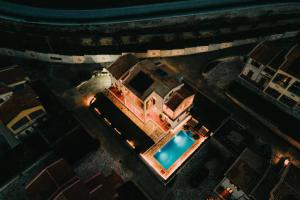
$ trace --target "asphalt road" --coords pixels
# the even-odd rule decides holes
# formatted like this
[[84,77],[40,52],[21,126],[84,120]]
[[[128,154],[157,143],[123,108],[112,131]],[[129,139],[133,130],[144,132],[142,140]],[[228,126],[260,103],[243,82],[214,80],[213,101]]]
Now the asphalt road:
[[153,19],[178,16],[182,16],[200,14],[206,14],[210,12],[230,11],[241,11],[245,8],[263,8],[269,6],[273,7],[277,5],[278,6],[288,5],[299,6],[296,0],[276,0],[272,1],[244,0],[190,0],[188,1],[181,1],[165,3],[146,5],[102,9],[82,10],[65,10],[41,8],[20,5],[4,1],[0,1],[0,18],[7,19],[19,22],[34,22],[40,24],[62,24],[67,25],[73,24],[82,25],[84,22],[90,24],[91,22],[100,23],[115,23],[136,21],[148,19]]

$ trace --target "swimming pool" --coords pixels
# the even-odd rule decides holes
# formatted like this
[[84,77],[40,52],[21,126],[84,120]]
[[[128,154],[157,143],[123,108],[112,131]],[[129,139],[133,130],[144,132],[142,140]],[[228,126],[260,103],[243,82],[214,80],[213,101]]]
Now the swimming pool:
[[183,130],[182,130],[178,133],[166,144],[157,152],[156,152],[154,156],[157,161],[167,170],[183,155],[192,145],[196,141],[190,136],[192,132],[187,132]]

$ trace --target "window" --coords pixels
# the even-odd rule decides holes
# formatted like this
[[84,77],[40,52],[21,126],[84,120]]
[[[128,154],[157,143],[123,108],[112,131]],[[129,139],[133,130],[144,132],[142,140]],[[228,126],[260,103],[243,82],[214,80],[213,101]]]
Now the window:
[[50,57],[50,59],[59,61],[63,59],[62,58],[56,57]]
[[254,73],[252,70],[249,70],[248,74],[247,72],[247,77],[251,79]]
[[25,117],[24,117],[21,119],[12,126],[12,129],[15,130],[16,130],[22,127],[28,123],[30,121]]
[[280,101],[286,105],[290,107],[294,107],[297,103],[297,102],[290,98],[284,95],[278,100]]
[[268,87],[265,92],[269,95],[276,99],[280,96],[280,92],[279,92],[276,90],[272,88]]
[[291,78],[282,74],[277,74],[275,78],[274,77],[273,82],[279,85],[284,88],[286,88],[289,84],[291,80]]
[[42,115],[43,113],[44,115],[44,111],[42,109],[38,109],[40,110],[37,110],[29,114],[30,118],[33,120]]
[[292,92],[293,93],[299,97],[300,97],[300,82],[297,81],[291,85],[288,89],[288,91]]
[[257,61],[253,60],[252,60],[251,64],[257,68],[260,68],[260,65]]

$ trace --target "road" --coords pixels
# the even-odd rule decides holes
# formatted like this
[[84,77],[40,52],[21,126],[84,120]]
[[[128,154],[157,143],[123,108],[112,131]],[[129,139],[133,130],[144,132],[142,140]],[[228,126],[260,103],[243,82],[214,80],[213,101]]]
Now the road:
[[84,24],[100,24],[128,22],[158,19],[170,17],[186,16],[199,14],[206,15],[210,13],[226,11],[232,11],[236,12],[251,8],[254,9],[279,6],[291,6],[296,7],[300,5],[296,0],[291,0],[287,1],[283,0],[268,1],[248,0],[192,0],[188,1],[182,1],[156,4],[114,8],[104,9],[80,10],[67,10],[39,8],[15,4],[4,1],[0,1],[0,18],[20,22],[29,22],[38,24],[67,25],[77,25],[81,26]]

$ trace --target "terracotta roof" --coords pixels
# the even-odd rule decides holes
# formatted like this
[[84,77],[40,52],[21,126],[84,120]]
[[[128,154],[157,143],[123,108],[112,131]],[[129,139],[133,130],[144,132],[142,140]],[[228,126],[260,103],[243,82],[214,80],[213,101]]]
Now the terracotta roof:
[[25,87],[25,88],[21,90],[14,93],[11,98],[2,105],[0,107],[0,120],[5,124],[6,124],[22,111],[26,109],[41,105],[35,92],[28,86]]
[[67,187],[65,188],[58,194],[52,199],[54,200],[81,200],[90,199],[90,195],[89,192],[83,183],[78,179]]
[[47,167],[30,182],[26,187],[26,191],[31,198],[32,199],[36,200],[43,199],[47,199],[55,194],[61,186],[69,182],[71,183],[70,181],[71,179],[73,183],[74,182],[79,179],[74,179],[75,175],[73,171],[69,165],[62,159],[60,159]]
[[133,55],[131,54],[127,54],[120,56],[108,69],[108,70],[112,75],[112,76],[118,80],[119,79],[133,66],[137,63],[138,63],[139,59]]
[[245,149],[241,154],[240,156],[234,163],[226,173],[226,177],[236,186],[243,190],[246,194],[250,194],[255,187],[259,182],[268,168],[269,164],[268,160],[265,159],[256,154],[250,150],[249,149]]
[[299,183],[300,177],[300,169],[295,166],[291,164],[290,164],[283,173],[282,177],[278,184],[276,185],[272,191],[271,198],[273,200],[296,200],[300,199],[300,181]]
[[20,82],[26,80],[27,76],[21,68],[21,67],[16,66],[13,66],[9,67],[0,69],[0,82],[5,83],[3,84],[9,85]]

